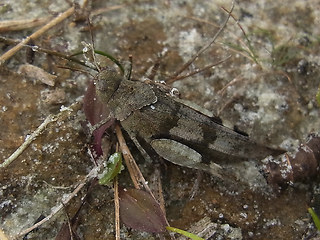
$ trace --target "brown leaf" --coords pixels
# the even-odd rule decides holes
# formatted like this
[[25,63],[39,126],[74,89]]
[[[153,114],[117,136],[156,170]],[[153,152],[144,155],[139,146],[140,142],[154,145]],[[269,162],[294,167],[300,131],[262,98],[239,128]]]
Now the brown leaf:
[[142,190],[136,189],[119,189],[120,211],[120,216],[123,223],[127,226],[137,230],[154,233],[158,233],[166,231],[166,227],[167,225],[165,216],[158,203],[154,200],[150,194]]

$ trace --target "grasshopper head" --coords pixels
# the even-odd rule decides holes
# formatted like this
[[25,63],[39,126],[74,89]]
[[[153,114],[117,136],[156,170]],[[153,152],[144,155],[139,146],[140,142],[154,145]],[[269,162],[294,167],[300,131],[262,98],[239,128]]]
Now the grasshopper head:
[[107,68],[102,70],[102,71],[98,73],[94,80],[95,83],[97,96],[99,97],[101,102],[107,103],[113,95],[118,88],[123,78],[116,70],[109,68]]

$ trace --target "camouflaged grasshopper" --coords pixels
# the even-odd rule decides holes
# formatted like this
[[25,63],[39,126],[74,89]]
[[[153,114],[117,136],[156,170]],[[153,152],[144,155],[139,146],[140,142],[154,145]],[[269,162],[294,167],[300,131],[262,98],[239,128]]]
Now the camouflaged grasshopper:
[[103,122],[104,123],[111,119],[115,119],[119,121],[122,127],[128,134],[143,155],[143,156],[152,158],[159,156],[175,164],[186,167],[203,170],[218,176],[224,175],[224,169],[220,166],[232,161],[238,161],[242,159],[262,159],[269,155],[279,154],[279,150],[275,150],[258,144],[252,141],[246,136],[223,126],[218,118],[208,116],[182,103],[177,99],[172,96],[167,88],[158,84],[130,80],[129,74],[131,65],[125,67],[125,73],[123,77],[113,69],[108,68],[100,71],[95,78],[96,96],[109,108],[110,114]]

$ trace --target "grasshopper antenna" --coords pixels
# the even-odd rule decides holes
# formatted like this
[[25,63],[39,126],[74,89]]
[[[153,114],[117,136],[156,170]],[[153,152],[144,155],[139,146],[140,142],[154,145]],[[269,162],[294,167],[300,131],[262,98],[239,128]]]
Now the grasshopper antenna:
[[101,71],[101,69],[96,59],[95,50],[94,52],[95,47],[94,42],[93,33],[91,21],[89,15],[87,19],[89,28],[90,36],[91,46],[93,47],[91,47],[93,62],[94,60],[94,64],[98,70],[99,73]]
[[132,58],[133,59],[132,55],[129,55],[129,61],[126,62],[124,68],[124,79],[130,80],[132,71],[132,60],[133,62]]

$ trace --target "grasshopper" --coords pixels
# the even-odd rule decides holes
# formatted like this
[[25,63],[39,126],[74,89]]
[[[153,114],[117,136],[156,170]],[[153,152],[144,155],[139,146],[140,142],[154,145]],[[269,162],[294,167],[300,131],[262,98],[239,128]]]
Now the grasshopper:
[[[103,69],[98,73],[94,79],[96,90],[96,94],[98,98],[110,111],[108,118],[103,121],[104,123],[111,119],[116,119],[127,133],[143,155],[148,158],[153,158],[159,156],[175,164],[186,167],[203,170],[220,177],[226,175],[223,166],[231,161],[236,161],[248,159],[254,159],[259,160],[271,155],[281,154],[281,150],[272,149],[258,144],[252,141],[246,136],[222,125],[220,119],[216,117],[211,117],[182,103],[179,99],[172,97],[167,87],[158,84],[131,80],[129,72],[131,68],[130,64],[126,64],[125,68],[125,72],[123,76],[119,74],[113,69],[109,68]],[[95,129],[100,126],[94,126]]]

